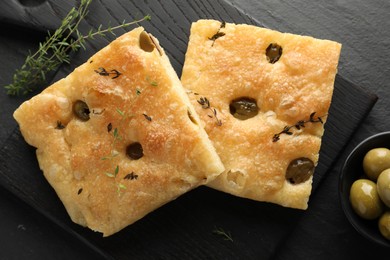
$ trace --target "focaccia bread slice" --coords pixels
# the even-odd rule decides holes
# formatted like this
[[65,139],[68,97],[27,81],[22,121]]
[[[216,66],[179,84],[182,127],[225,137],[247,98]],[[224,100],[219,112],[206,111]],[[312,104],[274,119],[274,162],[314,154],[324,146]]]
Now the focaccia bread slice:
[[77,68],[65,78],[55,83],[36,96],[22,104],[13,114],[19,124],[21,132],[28,143],[37,148],[36,152],[40,167],[48,181],[57,193],[73,221],[108,236],[134,222],[165,203],[198,186],[207,183],[225,170],[205,131],[199,124],[200,120],[193,107],[166,55],[156,39],[139,27],[123,35],[95,54],[84,64]]
[[341,47],[341,43],[285,33],[248,25],[239,25],[211,20],[200,20],[192,24],[181,80],[204,124],[205,128],[227,170],[208,186],[242,197],[279,204],[288,207],[306,209],[311,192],[313,173],[319,159],[319,153],[324,127],[331,101]]

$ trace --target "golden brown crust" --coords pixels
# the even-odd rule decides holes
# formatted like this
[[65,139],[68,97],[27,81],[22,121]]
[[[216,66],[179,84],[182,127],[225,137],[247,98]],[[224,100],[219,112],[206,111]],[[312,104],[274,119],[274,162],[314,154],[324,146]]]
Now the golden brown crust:
[[[227,170],[208,186],[236,195],[261,201],[273,202],[288,207],[306,209],[311,189],[312,178],[300,184],[292,184],[284,177],[290,161],[300,157],[308,158],[317,164],[319,150],[324,129],[321,123],[307,123],[302,130],[293,129],[294,135],[281,134],[279,141],[273,143],[273,135],[280,132],[286,126],[294,125],[301,120],[310,120],[310,114],[314,112],[325,121],[330,106],[341,45],[335,42],[273,31],[253,26],[226,23],[225,28],[220,21],[202,20],[192,24],[190,38],[181,79],[184,87],[189,90],[191,100],[205,125],[206,130]],[[236,119],[229,111],[230,101],[241,97],[249,97],[255,99],[260,110],[258,116],[245,120]],[[272,43],[277,43],[284,50],[278,62],[271,63],[267,60],[266,49]],[[217,117],[223,124],[218,125],[215,117],[210,109],[204,109],[199,103],[201,97],[208,99],[211,107],[216,109]],[[217,31],[223,33],[215,37]]]
[[[200,122],[181,84],[162,49],[155,48],[152,52],[141,50],[139,43],[139,35],[145,30],[140,27],[123,35],[93,56],[84,64],[74,70],[70,75],[47,88],[40,94],[25,102],[15,111],[14,116],[26,141],[37,149],[38,160],[46,178],[56,191],[74,222],[87,226],[108,236],[141,218],[151,211],[198,185],[204,184],[215,178],[224,168],[205,131],[195,122]],[[78,119],[72,111],[72,106],[78,100],[84,101],[89,107],[90,119],[85,122]],[[139,160],[129,159],[126,153],[127,145],[138,141],[142,146],[144,156]],[[192,113],[192,121],[187,115]],[[62,125],[63,129],[57,128]]]

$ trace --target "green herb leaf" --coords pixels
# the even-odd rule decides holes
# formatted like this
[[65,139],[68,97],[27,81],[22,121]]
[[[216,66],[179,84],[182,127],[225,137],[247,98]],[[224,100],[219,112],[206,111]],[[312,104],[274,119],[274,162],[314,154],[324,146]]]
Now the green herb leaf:
[[116,110],[123,118],[125,115],[125,113],[118,108],[116,108]]
[[115,177],[114,174],[107,172],[106,171],[105,175],[111,178],[114,178]]
[[127,188],[127,187],[121,183],[118,183],[117,186],[117,192],[120,196],[122,190],[128,189]]
[[118,138],[119,137],[118,128],[115,128],[113,134],[114,138]]
[[116,177],[119,172],[119,165],[117,165],[114,172],[114,177]]
[[158,85],[159,84],[155,81],[153,79],[152,81],[148,75],[146,78],[146,79],[148,83],[152,86],[157,87]]

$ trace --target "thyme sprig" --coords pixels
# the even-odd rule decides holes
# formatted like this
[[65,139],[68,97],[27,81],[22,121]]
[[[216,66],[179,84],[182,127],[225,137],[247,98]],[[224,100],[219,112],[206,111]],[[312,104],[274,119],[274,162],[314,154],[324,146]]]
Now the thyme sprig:
[[102,76],[112,76],[111,79],[113,79],[118,78],[121,74],[118,70],[114,69],[113,69],[109,71],[108,71],[104,68],[103,67],[99,67],[98,70],[93,70],[97,73]]
[[204,109],[210,109],[208,110],[212,111],[212,115],[207,115],[211,118],[215,118],[217,126],[221,126],[222,125],[222,121],[218,118],[217,114],[217,110],[215,108],[211,107],[210,102],[206,97],[200,97],[197,101],[202,107]]
[[213,231],[214,234],[218,235],[223,237],[223,239],[228,241],[233,242],[233,240],[232,236],[230,232],[226,231],[222,228],[218,227],[215,227]]
[[47,80],[46,77],[48,73],[55,71],[62,63],[70,63],[70,55],[81,48],[86,49],[85,44],[87,40],[91,40],[98,36],[104,37],[108,34],[115,35],[114,31],[118,29],[128,27],[146,20],[150,20],[151,16],[147,15],[140,19],[130,22],[123,21],[120,25],[114,26],[108,26],[104,30],[100,24],[96,30],[91,29],[85,36],[77,29],[81,22],[88,15],[88,8],[93,0],[81,0],[80,4],[78,8],[73,7],[65,17],[57,30],[53,33],[48,32],[48,35],[43,43],[39,43],[39,49],[34,53],[29,52],[25,60],[24,64],[17,70],[13,76],[13,82],[5,87],[8,95],[25,95],[35,90],[38,85],[46,84]]
[[295,125],[285,126],[282,131],[274,135],[272,139],[273,142],[276,142],[280,140],[280,135],[284,134],[288,135],[292,135],[294,133],[290,130],[293,128],[297,128],[295,129],[299,130],[304,127],[306,126],[304,125],[310,122],[311,123],[319,123],[323,124],[323,122],[322,117],[319,117],[315,118],[315,116],[316,112],[312,112],[314,113],[311,113],[308,120],[301,120],[294,124]]

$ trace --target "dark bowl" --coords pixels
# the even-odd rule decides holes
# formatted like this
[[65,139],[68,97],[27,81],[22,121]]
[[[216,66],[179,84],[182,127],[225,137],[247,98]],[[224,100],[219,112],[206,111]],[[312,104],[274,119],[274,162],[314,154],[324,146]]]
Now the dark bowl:
[[356,230],[363,236],[377,244],[390,248],[390,241],[384,238],[379,231],[378,226],[378,219],[374,220],[366,220],[358,216],[354,211],[350,204],[349,197],[350,188],[354,181],[364,176],[364,172],[362,164],[365,155],[370,149],[381,147],[390,148],[390,131],[376,134],[364,140],[354,148],[347,158],[341,170],[339,181],[339,196],[342,208],[349,221]]

